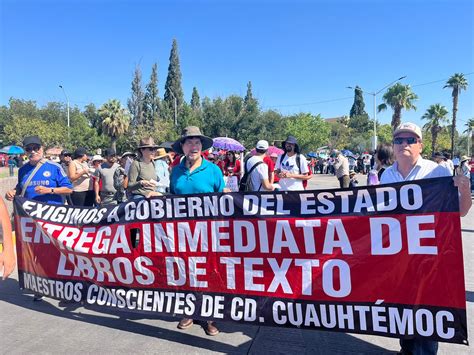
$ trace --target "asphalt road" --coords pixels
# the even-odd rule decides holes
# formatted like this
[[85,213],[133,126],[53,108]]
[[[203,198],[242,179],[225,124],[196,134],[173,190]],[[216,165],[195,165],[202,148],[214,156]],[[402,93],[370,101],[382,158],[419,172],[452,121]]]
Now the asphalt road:
[[[231,323],[219,323],[221,333],[214,337],[207,336],[199,325],[195,325],[186,331],[177,330],[177,319],[122,312],[105,312],[45,298],[43,302],[32,302],[32,295],[19,290],[16,273],[12,278],[0,283],[0,354],[46,353],[51,354],[69,353],[73,354],[94,353],[158,353],[189,354],[200,353],[273,353],[277,354],[300,353],[323,354],[390,354],[399,350],[398,340],[389,338],[307,330],[238,325]],[[474,208],[468,215],[462,219],[462,226],[469,334],[474,330]],[[465,354],[474,353],[474,348],[462,345],[440,344],[439,354]],[[312,187],[317,188],[337,187],[336,178],[331,176],[316,176],[310,182]]]

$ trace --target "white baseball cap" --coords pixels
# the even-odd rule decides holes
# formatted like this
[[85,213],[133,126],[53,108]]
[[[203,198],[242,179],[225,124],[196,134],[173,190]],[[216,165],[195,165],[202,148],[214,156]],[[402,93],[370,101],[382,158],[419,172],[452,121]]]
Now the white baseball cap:
[[268,141],[264,140],[260,140],[257,142],[256,149],[263,150],[268,150],[269,146],[269,145]]
[[393,137],[396,137],[398,134],[403,133],[412,133],[416,135],[421,139],[422,139],[422,132],[420,127],[413,123],[407,122],[399,125],[395,131],[393,133]]

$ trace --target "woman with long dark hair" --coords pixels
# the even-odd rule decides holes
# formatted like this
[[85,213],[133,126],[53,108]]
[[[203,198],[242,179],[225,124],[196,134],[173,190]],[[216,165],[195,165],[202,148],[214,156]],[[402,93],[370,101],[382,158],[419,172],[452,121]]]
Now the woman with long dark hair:
[[388,144],[383,144],[378,146],[376,151],[375,158],[377,169],[377,171],[379,182],[384,171],[394,163],[394,155],[392,145]]
[[240,160],[237,159],[236,154],[236,153],[232,151],[227,151],[225,159],[219,162],[218,165],[221,169],[225,177],[226,176],[230,176],[234,175],[238,177],[240,176],[240,171],[241,167]]

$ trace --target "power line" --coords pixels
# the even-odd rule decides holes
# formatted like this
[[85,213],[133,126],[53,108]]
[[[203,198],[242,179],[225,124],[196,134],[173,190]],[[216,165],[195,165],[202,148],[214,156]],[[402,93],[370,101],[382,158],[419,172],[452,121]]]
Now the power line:
[[[277,105],[267,106],[262,107],[264,108],[275,108],[290,107],[305,106],[326,103],[341,101],[351,99],[353,99],[353,95],[349,97],[340,98],[334,99],[330,99],[318,101],[295,104]],[[441,82],[445,82],[450,79],[448,78],[444,79],[442,79],[428,82],[419,84],[411,85],[411,87],[416,87],[429,85]],[[473,75],[474,73],[474,72],[470,72],[462,75],[466,76]]]
[[349,96],[351,97],[347,97],[334,99],[323,100],[319,101],[311,102],[296,104],[278,105],[268,106],[264,106],[264,108],[270,108],[287,107],[304,106],[317,104],[333,102],[346,100],[351,99],[353,99],[353,96]]
[[[448,77],[447,79],[443,79],[429,82],[420,84],[413,85],[410,87],[416,87],[428,85],[441,82],[445,82],[450,79]],[[471,73],[463,74],[464,76],[468,76],[474,74],[474,72],[469,72]]]

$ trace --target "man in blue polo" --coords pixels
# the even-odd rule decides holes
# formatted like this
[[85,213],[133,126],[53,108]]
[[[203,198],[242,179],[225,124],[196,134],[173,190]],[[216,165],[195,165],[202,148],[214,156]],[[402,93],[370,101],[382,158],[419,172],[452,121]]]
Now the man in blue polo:
[[[172,169],[170,180],[170,190],[172,194],[184,194],[207,193],[220,192],[224,191],[225,185],[222,172],[218,166],[208,161],[202,157],[202,151],[211,148],[214,140],[203,135],[198,127],[190,126],[183,130],[181,138],[176,141],[172,146],[174,151],[178,154],[185,155],[179,164]],[[213,322],[209,321],[204,328],[206,333],[211,336],[217,335],[220,332]],[[178,328],[183,330],[193,326],[193,320],[186,318],[179,321]]]
[[210,148],[213,143],[212,139],[201,134],[199,127],[190,126],[185,128],[183,131],[182,137],[173,144],[174,151],[179,154],[184,154],[184,159],[176,166],[172,169],[170,180],[170,187],[171,193],[178,194],[188,194],[203,193],[222,192],[225,186],[223,176],[221,171],[217,165],[211,163],[202,157],[201,152]]
[[[5,196],[7,200],[12,201],[16,195],[20,196],[25,189],[24,197],[30,199],[51,204],[64,204],[64,196],[72,193],[72,185],[66,174],[60,165],[50,160],[44,159],[44,151],[42,142],[38,136],[29,136],[24,139],[23,144],[24,149],[28,157],[29,161],[19,169],[18,176],[18,182],[15,189],[7,192]],[[32,173],[35,174],[29,179]]]

